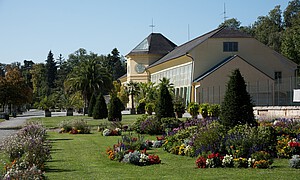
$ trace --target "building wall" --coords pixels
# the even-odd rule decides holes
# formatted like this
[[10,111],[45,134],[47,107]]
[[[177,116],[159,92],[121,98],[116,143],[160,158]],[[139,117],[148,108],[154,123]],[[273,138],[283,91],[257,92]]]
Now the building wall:
[[[228,57],[236,54],[247,60],[250,63],[271,77],[274,78],[275,71],[279,71],[282,72],[282,78],[291,77],[295,76],[295,70],[297,69],[297,65],[289,60],[253,38],[210,38],[192,50],[190,53],[195,60],[195,66],[194,79],[195,79],[208,70]],[[223,42],[238,42],[238,52],[223,52]]]
[[[273,83],[273,79],[269,77],[237,56],[233,59],[224,65],[202,80],[200,82],[200,86],[196,90],[196,101],[199,103],[215,103],[220,104],[223,100],[225,93],[226,89],[226,85],[229,80],[229,76],[230,76],[232,71],[238,68],[244,78],[246,83],[250,82],[254,83],[259,82]],[[267,88],[266,91],[261,91],[261,98],[260,96],[261,102],[259,103],[268,103],[268,99],[270,101],[272,94],[268,93]]]

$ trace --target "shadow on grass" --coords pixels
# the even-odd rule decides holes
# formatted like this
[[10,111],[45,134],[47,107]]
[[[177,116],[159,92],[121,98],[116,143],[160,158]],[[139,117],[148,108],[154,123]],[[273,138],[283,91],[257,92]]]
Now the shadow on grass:
[[51,169],[47,167],[45,169],[46,174],[47,173],[59,172],[57,173],[62,172],[73,172],[74,170],[65,169],[59,168],[51,168]]
[[61,141],[65,141],[74,140],[71,138],[52,138],[54,139],[49,138],[48,140],[51,142]]
[[0,128],[0,130],[18,130],[22,129],[22,126],[17,126],[15,127],[4,127]]
[[64,162],[64,160],[56,159],[55,160],[51,159],[51,160],[46,161],[49,162]]

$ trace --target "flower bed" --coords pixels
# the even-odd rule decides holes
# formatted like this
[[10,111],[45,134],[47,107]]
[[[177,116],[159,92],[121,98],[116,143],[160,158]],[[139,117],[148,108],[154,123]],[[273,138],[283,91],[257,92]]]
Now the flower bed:
[[89,134],[91,130],[86,121],[82,120],[76,120],[74,121],[62,121],[59,125],[60,129],[59,133],[63,133],[76,134]]
[[104,129],[102,133],[103,136],[120,136],[122,134],[122,130],[120,128],[117,128],[113,129]]
[[126,163],[130,163],[136,165],[142,166],[149,165],[157,164],[161,163],[161,161],[158,155],[150,154],[149,155],[146,151],[152,147],[161,147],[157,144],[162,144],[161,142],[157,141],[145,141],[143,140],[143,136],[136,137],[130,136],[132,135],[128,135],[126,136],[122,136],[122,140],[120,141],[112,147],[108,147],[106,151],[107,156],[108,155],[109,160],[116,160],[120,162]]

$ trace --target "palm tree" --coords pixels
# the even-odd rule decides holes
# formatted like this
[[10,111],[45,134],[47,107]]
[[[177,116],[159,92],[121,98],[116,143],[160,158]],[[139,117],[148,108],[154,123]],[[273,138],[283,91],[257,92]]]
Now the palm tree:
[[131,114],[135,114],[136,112],[135,113],[134,102],[134,95],[135,97],[138,93],[139,95],[139,86],[137,82],[130,81],[127,85],[127,89],[128,93],[131,97]]
[[99,92],[106,93],[110,91],[112,87],[112,78],[105,68],[101,66],[99,59],[97,55],[98,54],[90,54],[88,58],[85,60],[79,63],[79,65],[74,67],[73,71],[70,74],[65,82],[65,87],[67,91],[76,92],[76,91],[80,91],[82,95],[84,100],[84,103],[85,109],[91,97],[94,92]]
[[138,100],[144,99],[146,103],[150,102],[154,102],[157,94],[157,86],[156,88],[155,83],[151,82],[146,82],[148,83],[139,83],[139,95]]

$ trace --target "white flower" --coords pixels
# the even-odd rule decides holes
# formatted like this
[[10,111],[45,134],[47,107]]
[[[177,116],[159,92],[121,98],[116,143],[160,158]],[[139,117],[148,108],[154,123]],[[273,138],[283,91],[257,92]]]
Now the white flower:
[[255,159],[249,158],[248,161],[248,167],[253,167],[251,166],[255,163]]
[[222,161],[222,165],[225,166],[226,166],[230,165],[233,161],[233,156],[232,155],[228,155],[226,154],[223,159]]
[[140,163],[144,163],[148,161],[149,157],[146,155],[142,153],[140,156],[140,160],[139,161]]

